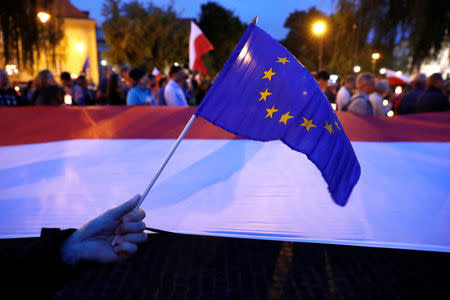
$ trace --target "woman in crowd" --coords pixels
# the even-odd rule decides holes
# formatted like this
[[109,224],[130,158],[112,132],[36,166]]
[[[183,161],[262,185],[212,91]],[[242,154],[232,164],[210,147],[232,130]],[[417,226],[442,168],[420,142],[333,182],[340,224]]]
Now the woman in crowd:
[[64,91],[57,85],[51,72],[47,70],[44,70],[39,72],[34,82],[35,87],[35,91],[32,98],[32,103],[36,105],[59,105],[64,103]]
[[152,105],[156,105],[155,97],[152,97],[152,94],[147,86],[149,82],[149,79],[144,68],[133,68],[129,73],[132,83],[133,88],[128,92],[127,99],[127,105],[144,105],[148,104]]

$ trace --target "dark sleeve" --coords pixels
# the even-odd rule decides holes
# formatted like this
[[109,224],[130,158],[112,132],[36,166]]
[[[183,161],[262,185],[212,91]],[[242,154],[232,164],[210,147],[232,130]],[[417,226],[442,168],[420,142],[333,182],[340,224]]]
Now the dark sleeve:
[[[8,248],[8,246],[4,247],[7,254],[2,257],[2,261],[6,261],[7,272],[3,274],[9,274],[8,283],[7,288],[14,292],[15,298],[19,299],[26,298],[30,296],[37,299],[51,299],[56,292],[61,289],[81,270],[80,267],[74,267],[67,265],[62,261],[61,256],[60,249],[63,243],[76,229],[70,229],[66,230],[43,228],[41,234],[41,238],[23,239],[22,243]],[[14,244],[14,241],[9,242]]]

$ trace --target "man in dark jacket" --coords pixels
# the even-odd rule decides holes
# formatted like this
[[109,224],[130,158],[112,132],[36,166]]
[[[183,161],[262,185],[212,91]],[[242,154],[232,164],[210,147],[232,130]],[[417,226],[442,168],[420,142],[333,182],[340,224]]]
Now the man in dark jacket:
[[419,73],[413,77],[412,84],[414,88],[410,91],[406,93],[406,95],[402,98],[398,108],[398,114],[407,114],[416,113],[416,106],[418,98],[425,92],[426,81],[427,79],[425,74]]
[[427,80],[427,88],[425,92],[418,98],[417,103],[417,112],[428,112],[445,111],[450,110],[449,98],[442,93],[443,81],[441,73],[433,73]]

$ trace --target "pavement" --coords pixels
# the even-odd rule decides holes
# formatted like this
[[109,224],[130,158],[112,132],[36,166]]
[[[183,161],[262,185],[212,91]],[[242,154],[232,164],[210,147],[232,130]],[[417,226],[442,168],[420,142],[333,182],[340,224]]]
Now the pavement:
[[450,254],[446,253],[333,245],[285,242],[169,234],[151,234],[145,243],[140,246],[138,253],[122,263],[103,265],[91,265],[76,278],[57,293],[56,299],[241,299],[322,299],[375,298],[416,299],[450,297]]

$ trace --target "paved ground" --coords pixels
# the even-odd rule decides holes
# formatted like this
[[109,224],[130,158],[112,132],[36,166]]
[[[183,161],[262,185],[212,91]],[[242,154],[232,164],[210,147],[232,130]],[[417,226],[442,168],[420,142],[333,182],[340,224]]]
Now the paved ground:
[[126,262],[112,265],[92,266],[58,293],[57,299],[262,299],[285,299],[312,298],[316,299],[331,298],[341,299],[356,298],[450,298],[450,254],[428,252],[298,243],[161,234],[150,236],[148,241],[141,247],[138,253]]

